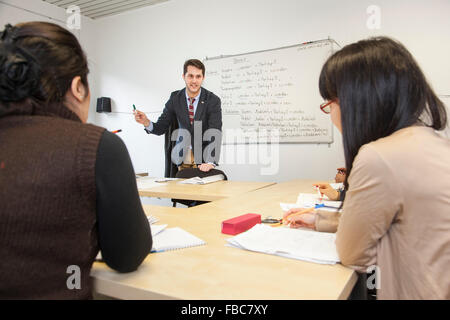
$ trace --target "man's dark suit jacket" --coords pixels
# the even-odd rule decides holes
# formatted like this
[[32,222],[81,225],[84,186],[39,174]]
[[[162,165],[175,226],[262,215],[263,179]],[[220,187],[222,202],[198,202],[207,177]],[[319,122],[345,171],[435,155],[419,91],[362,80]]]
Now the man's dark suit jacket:
[[[194,125],[190,124],[186,94],[186,88],[178,91],[174,91],[167,102],[163,111],[156,123],[153,123],[153,132],[145,131],[148,133],[159,135],[166,134],[165,153],[166,160],[165,177],[173,177],[176,173],[176,164],[172,163],[171,158],[171,152],[176,142],[170,140],[173,131],[178,128],[186,129],[190,132],[193,151],[195,155],[195,144]],[[218,96],[202,87],[200,96],[194,118],[194,121],[202,121],[202,137],[198,137],[202,142],[202,163],[208,162],[203,157],[203,153],[205,149],[212,141],[203,141],[204,132],[210,129],[215,129],[222,130],[222,120],[221,101]],[[217,160],[215,163],[217,164],[220,153],[220,149],[221,141],[219,141],[218,146],[212,154]]]

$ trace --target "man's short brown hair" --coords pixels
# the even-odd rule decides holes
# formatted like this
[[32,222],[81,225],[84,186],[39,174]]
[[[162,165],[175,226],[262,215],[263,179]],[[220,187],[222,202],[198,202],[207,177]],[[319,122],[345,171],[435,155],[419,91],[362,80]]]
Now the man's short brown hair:
[[193,66],[197,68],[202,70],[202,73],[204,77],[205,75],[205,67],[203,63],[199,60],[197,59],[189,59],[184,63],[184,67],[183,74],[184,76],[187,72],[188,65],[189,66]]

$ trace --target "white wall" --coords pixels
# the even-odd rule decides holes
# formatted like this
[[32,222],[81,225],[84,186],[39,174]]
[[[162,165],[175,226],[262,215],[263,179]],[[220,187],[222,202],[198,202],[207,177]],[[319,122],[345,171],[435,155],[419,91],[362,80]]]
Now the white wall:
[[[183,62],[188,58],[202,58],[226,54],[235,54],[284,46],[330,37],[336,40],[342,46],[369,36],[384,35],[393,37],[404,43],[414,55],[439,95],[450,93],[450,18],[450,0],[413,0],[379,1],[325,0],[308,1],[286,0],[172,0],[165,3],[98,20],[83,19],[82,27],[78,35],[89,57],[91,72],[91,85],[92,97],[90,121],[111,130],[122,129],[121,136],[127,145],[136,171],[162,177],[164,170],[163,138],[145,134],[141,126],[135,123],[131,112],[133,103],[146,111],[152,120],[156,120],[171,92],[184,86],[181,76]],[[299,144],[279,146],[279,172],[273,176],[260,176],[261,165],[225,165],[219,166],[234,180],[284,181],[296,178],[332,179],[336,168],[344,164],[340,134],[335,130],[335,143],[328,145],[311,145]],[[53,14],[64,21],[64,10],[56,8],[37,0],[20,1],[21,5]],[[381,30],[368,30],[366,23],[369,17],[366,10],[373,3],[381,8]],[[95,114],[96,97],[107,96],[113,98],[113,110],[125,113]],[[15,22],[25,19],[35,19],[24,13],[20,14],[0,3],[0,22],[7,21]],[[249,152],[246,146],[238,146],[238,152]],[[225,147],[224,156],[229,151]]]
[[[67,19],[71,16],[65,10],[40,0],[0,0],[0,29],[3,30],[5,24],[9,23],[13,25],[21,22],[38,21],[44,21],[54,23],[66,28],[67,28]],[[94,48],[95,44],[94,31],[93,20],[85,17],[81,17],[81,29],[76,29],[70,30],[78,39],[86,52],[95,52]],[[89,82],[95,87],[94,77],[96,73],[95,70],[95,64],[88,53],[88,58],[91,70],[89,77]],[[95,111],[94,106],[91,106],[90,111],[90,119],[95,116]]]
[[[226,54],[235,54],[296,44],[301,42],[331,37],[338,41],[342,46],[366,37],[380,34],[396,38],[405,44],[415,56],[439,94],[450,93],[450,45],[448,41],[450,33],[450,2],[446,0],[424,1],[381,0],[374,3],[381,8],[381,30],[369,30],[366,24],[369,17],[366,10],[374,1],[329,0],[309,1],[283,0],[172,0],[167,3],[96,21],[97,43],[95,58],[98,63],[98,96],[110,96],[114,101],[113,110],[130,113],[97,114],[93,121],[109,129],[123,129],[122,138],[127,143],[136,171],[149,171],[153,175],[163,175],[163,138],[145,134],[141,126],[133,122],[130,106],[134,103],[148,113],[151,120],[156,120],[172,91],[183,87],[181,76],[183,63],[188,57],[202,58]],[[335,130],[335,143],[328,145],[279,145],[279,173],[274,176],[260,176],[261,165],[224,165],[220,167],[234,180],[265,180],[284,181],[296,178],[332,179],[336,168],[344,164],[340,133]],[[239,153],[248,151],[245,146],[238,146]]]
[[23,0],[19,1],[15,0],[0,0],[0,25],[3,29],[4,24],[9,23],[14,24],[27,21],[47,21],[59,24],[63,24],[66,19],[65,16],[65,11],[62,9],[39,0]]

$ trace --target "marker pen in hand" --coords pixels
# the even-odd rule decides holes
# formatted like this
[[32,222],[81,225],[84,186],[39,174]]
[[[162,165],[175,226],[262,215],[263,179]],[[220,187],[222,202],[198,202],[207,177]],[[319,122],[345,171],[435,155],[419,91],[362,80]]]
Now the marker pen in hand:
[[120,128],[119,130],[113,131],[111,132],[115,134],[122,132],[122,131]]

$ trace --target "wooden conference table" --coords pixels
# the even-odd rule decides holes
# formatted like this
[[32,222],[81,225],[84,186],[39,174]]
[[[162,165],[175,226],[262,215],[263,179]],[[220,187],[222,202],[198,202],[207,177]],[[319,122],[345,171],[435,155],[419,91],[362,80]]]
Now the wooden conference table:
[[178,179],[177,181],[169,181],[160,184],[162,185],[149,188],[138,188],[139,195],[143,197],[173,198],[186,200],[209,201],[213,201],[231,197],[276,184],[273,182],[255,182],[233,181],[219,181],[214,183],[202,185],[186,184],[180,184]]
[[195,300],[224,299],[242,300],[313,299],[347,299],[357,280],[355,271],[341,265],[322,265],[276,256],[242,250],[225,246],[228,235],[221,234],[221,221],[247,213],[258,213],[264,216],[281,217],[282,213],[279,202],[295,203],[299,192],[313,192],[311,188],[312,181],[298,180],[271,186],[188,209],[150,206],[145,206],[146,213],[160,218],[159,224],[166,224],[170,227],[178,226],[204,240],[207,245],[179,250],[150,254],[136,272],[125,274],[120,274],[110,269],[103,263],[95,263],[91,274],[95,280],[95,290],[100,294],[121,299],[191,299]]

